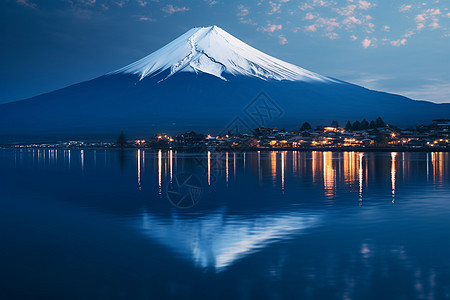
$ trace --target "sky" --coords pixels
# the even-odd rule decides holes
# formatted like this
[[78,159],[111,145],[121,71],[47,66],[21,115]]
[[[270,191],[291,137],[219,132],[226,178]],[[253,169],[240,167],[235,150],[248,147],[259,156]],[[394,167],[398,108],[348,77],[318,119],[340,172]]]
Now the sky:
[[0,8],[0,104],[30,97],[94,78],[123,67],[153,52],[181,35],[192,27],[216,25],[250,45],[268,54],[323,75],[329,76],[377,90],[401,94],[414,99],[432,101],[437,103],[450,102],[450,0],[417,1],[397,0],[271,0],[249,1],[202,0],[189,1],[175,0],[168,1],[158,0],[1,0]]

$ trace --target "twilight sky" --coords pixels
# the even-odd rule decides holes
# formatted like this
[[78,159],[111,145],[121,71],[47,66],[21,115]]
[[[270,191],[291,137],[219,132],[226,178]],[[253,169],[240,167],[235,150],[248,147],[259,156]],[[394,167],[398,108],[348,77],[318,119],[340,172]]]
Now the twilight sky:
[[416,99],[422,99],[437,102],[450,102],[450,0],[415,1],[399,0],[273,0],[247,1],[211,0],[173,1],[153,0],[1,0],[0,8],[0,103],[26,98],[94,78],[124,66],[151,53],[179,36],[192,27],[217,25],[252,46],[268,54],[318,73],[354,83],[373,89],[397,93]]

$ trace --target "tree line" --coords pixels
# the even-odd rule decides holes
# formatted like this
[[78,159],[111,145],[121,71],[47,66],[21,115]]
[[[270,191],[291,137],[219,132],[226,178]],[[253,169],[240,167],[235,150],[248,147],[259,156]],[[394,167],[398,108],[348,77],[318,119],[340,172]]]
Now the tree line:
[[[344,128],[348,131],[356,131],[361,130],[374,129],[386,127],[386,124],[381,117],[379,117],[375,120],[371,120],[369,123],[365,118],[361,121],[356,120],[352,123],[349,119],[347,122]],[[307,122],[306,122],[301,125],[300,131],[312,130],[312,126]],[[331,126],[336,128],[339,127],[339,124],[336,120],[332,121]]]

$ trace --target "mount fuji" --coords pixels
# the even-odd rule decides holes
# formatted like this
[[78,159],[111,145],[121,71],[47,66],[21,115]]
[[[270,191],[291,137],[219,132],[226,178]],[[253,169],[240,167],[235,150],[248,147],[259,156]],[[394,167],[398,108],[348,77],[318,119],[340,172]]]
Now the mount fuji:
[[[332,120],[343,122],[347,120],[374,119],[380,116],[387,121],[400,125],[416,125],[421,122],[428,123],[434,118],[450,118],[450,104],[436,104],[429,102],[412,100],[402,96],[370,90],[359,86],[318,74],[270,56],[248,45],[216,26],[194,28],[160,49],[136,62],[103,76],[58,90],[27,99],[0,105],[0,137],[13,136],[41,136],[45,135],[84,136],[96,134],[116,134],[122,130],[130,134],[150,134],[160,132],[177,133],[189,130],[217,133],[238,118],[250,128],[262,126],[274,126],[297,130],[303,121],[328,124]],[[257,111],[258,118],[263,115],[259,101],[263,101],[267,109],[265,118],[258,119],[250,110]]]

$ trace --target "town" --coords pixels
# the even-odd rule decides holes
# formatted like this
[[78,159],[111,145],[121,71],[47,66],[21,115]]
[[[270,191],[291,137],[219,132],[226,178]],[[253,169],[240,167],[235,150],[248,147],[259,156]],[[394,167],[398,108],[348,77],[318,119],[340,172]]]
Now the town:
[[360,121],[348,122],[343,126],[336,121],[332,121],[329,125],[321,125],[314,128],[307,122],[303,123],[298,131],[291,132],[277,128],[257,128],[250,132],[237,132],[227,131],[223,134],[218,135],[190,132],[174,136],[161,133],[146,139],[136,139],[128,140],[123,132],[115,142],[92,142],[74,141],[52,144],[20,144],[11,146],[18,148],[132,148],[169,149],[184,151],[243,151],[279,149],[288,150],[321,150],[334,151],[357,150],[371,150],[434,151],[450,151],[450,119],[436,119],[429,125],[421,125],[414,128],[402,128],[385,123],[380,117],[371,121],[364,120]]

